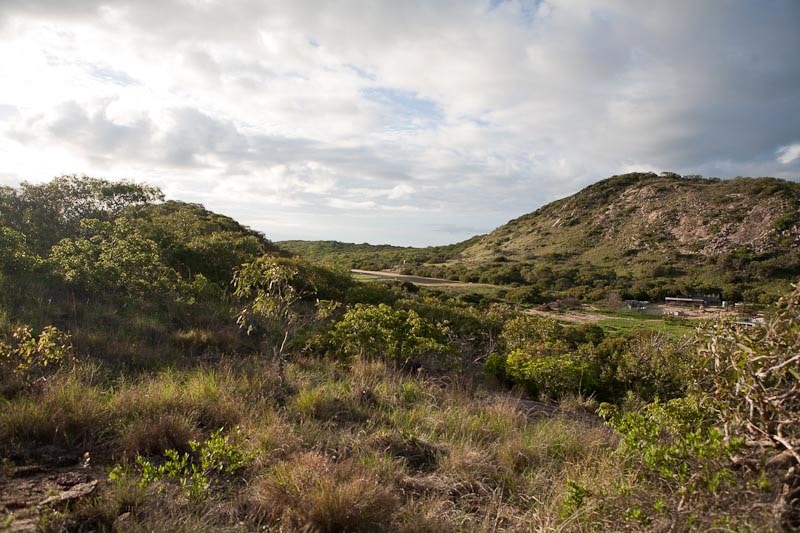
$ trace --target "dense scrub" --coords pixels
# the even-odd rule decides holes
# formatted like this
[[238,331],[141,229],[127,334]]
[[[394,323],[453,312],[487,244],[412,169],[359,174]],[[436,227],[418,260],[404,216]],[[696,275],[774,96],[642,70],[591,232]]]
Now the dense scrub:
[[[173,530],[446,531],[792,530],[800,526],[797,415],[800,392],[800,288],[785,297],[758,327],[713,322],[690,338],[676,338],[645,330],[618,336],[596,325],[565,325],[548,318],[526,315],[506,304],[468,301],[406,286],[355,283],[346,275],[284,254],[262,236],[195,205],[162,201],[159,191],[136,185],[65,176],[48,185],[3,190],[0,316],[0,517],[6,525],[34,522],[43,531]],[[75,473],[98,482],[90,497],[23,504],[20,479],[35,467]],[[56,206],[76,206],[53,218]]]

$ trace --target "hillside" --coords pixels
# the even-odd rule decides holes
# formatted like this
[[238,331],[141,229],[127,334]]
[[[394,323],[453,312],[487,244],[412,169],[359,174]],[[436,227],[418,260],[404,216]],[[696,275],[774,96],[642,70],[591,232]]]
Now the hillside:
[[657,299],[667,295],[700,292],[721,293],[725,299],[734,301],[769,302],[789,287],[789,283],[800,275],[800,184],[771,178],[740,178],[724,180],[650,173],[615,176],[592,185],[574,195],[554,202],[505,224],[466,248],[448,262],[449,269],[458,272],[479,270],[485,281],[501,262],[501,271],[519,272],[518,282],[570,292],[577,297],[595,299],[600,296],[599,288],[621,291],[631,297]]
[[418,265],[441,263],[455,256],[477,241],[481,237],[473,237],[472,239],[451,245],[426,247],[422,248],[381,245],[346,243],[335,241],[305,241],[301,240],[281,241],[277,244],[282,249],[288,252],[302,256],[308,260],[323,263],[340,268],[358,268],[368,270],[383,270],[411,268]]
[[721,294],[726,301],[773,302],[800,274],[800,184],[771,178],[741,178],[723,180],[673,174],[633,173],[604,179],[567,198],[558,200],[513,220],[487,234],[447,247],[431,249],[387,249],[365,245],[341,245],[334,251],[318,243],[292,244],[286,248],[298,253],[311,253],[310,259],[336,260],[356,268],[395,268],[407,273],[476,282],[531,287],[527,300],[532,303],[570,296],[596,302],[612,291],[631,298],[660,299],[664,296],[702,292]]
[[535,260],[554,255],[568,256],[580,261],[611,265],[629,265],[663,255],[676,256],[715,257],[747,251],[758,256],[797,251],[800,246],[800,184],[771,178],[742,178],[723,180],[650,173],[615,176],[591,185],[574,195],[554,202],[501,226],[461,252],[460,261],[490,262],[499,255],[512,260]]

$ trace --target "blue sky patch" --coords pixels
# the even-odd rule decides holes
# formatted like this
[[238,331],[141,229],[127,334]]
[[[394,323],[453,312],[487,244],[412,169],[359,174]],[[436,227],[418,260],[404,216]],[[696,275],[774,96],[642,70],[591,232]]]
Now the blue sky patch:
[[368,100],[379,104],[388,112],[390,125],[395,129],[419,128],[432,127],[438,122],[443,120],[444,116],[441,106],[433,100],[418,97],[415,92],[389,88],[376,87],[378,88],[368,88],[361,91],[362,95]]
[[137,84],[137,81],[124,72],[108,67],[93,65],[89,66],[91,76],[99,80],[121,86],[128,86]]

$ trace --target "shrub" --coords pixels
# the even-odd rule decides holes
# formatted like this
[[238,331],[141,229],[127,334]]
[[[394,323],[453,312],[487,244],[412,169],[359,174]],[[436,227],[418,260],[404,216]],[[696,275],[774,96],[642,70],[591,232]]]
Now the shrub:
[[[800,415],[800,288],[798,284],[793,292],[781,298],[764,325],[746,328],[731,324],[722,324],[708,330],[705,343],[698,352],[693,370],[698,386],[706,395],[727,436],[746,439],[773,451],[770,455],[784,454],[789,460],[772,464],[771,468],[785,470],[780,513],[786,530],[800,527]],[[764,457],[752,450],[757,464],[764,462]]]
[[731,458],[743,448],[744,440],[738,438],[728,439],[716,425],[713,413],[696,397],[691,396],[663,402],[657,400],[646,405],[639,411],[622,414],[608,404],[601,404],[598,412],[609,420],[610,425],[623,435],[623,451],[630,465],[637,469],[641,468],[652,491],[661,497],[648,508],[642,504],[649,498],[643,494],[634,499],[635,505],[628,503],[623,513],[625,519],[647,524],[657,517],[667,518],[677,530],[689,529],[699,517],[702,524],[713,525],[723,518],[733,517],[732,510],[746,503],[735,499],[748,491],[733,468]]
[[0,342],[0,365],[10,367],[14,374],[29,384],[44,377],[46,371],[58,367],[72,358],[73,354],[70,335],[53,326],[47,326],[38,335],[34,335],[30,326],[24,325],[16,328],[11,335],[10,343]]
[[647,402],[656,398],[669,399],[683,396],[688,385],[689,365],[692,348],[689,341],[675,341],[663,334],[648,330],[644,330],[632,334],[624,338],[614,337],[605,338],[598,344],[587,349],[587,357],[591,359],[592,366],[596,373],[595,392],[604,400],[620,403],[628,394],[633,394]]
[[591,389],[593,385],[591,381],[592,374],[589,362],[577,354],[568,352],[558,353],[538,353],[519,349],[511,352],[506,361],[506,372],[515,382],[523,386],[534,396],[541,395],[557,399],[568,393],[579,393],[583,390]]
[[506,321],[500,335],[501,342],[509,352],[519,349],[527,350],[535,344],[548,343],[553,343],[561,341],[562,326],[553,319],[539,316],[527,315],[518,315]]
[[512,302],[526,304],[533,304],[542,303],[543,301],[541,294],[538,288],[530,286],[523,286],[509,289],[506,294],[506,299]]
[[155,465],[140,455],[136,459],[136,463],[141,469],[141,486],[145,487],[165,479],[178,481],[188,499],[195,502],[205,499],[221,476],[235,474],[246,466],[253,458],[241,448],[241,434],[238,427],[233,434],[234,442],[230,442],[230,435],[222,436],[222,429],[218,429],[204,442],[193,441],[189,443],[193,456],[186,452],[180,453],[172,448],[165,451],[166,461],[160,465]]
[[781,299],[767,322],[762,327],[744,328],[729,323],[709,330],[706,342],[699,352],[695,370],[703,372],[699,385],[710,393],[719,416],[729,434],[742,434],[780,449],[789,450],[800,464],[800,364],[800,284],[792,293]]
[[313,331],[313,327],[329,317],[338,306],[351,282],[349,278],[299,260],[264,255],[250,263],[243,264],[234,274],[233,283],[235,288],[234,295],[244,302],[236,322],[249,333],[256,331],[271,341],[271,348],[280,365],[279,372],[283,375],[287,353],[290,347]]
[[422,317],[413,310],[395,310],[383,303],[377,306],[358,304],[346,312],[341,321],[336,323],[331,334],[333,345],[349,357],[378,358],[400,365],[417,362],[439,366],[450,365],[455,350],[446,337],[447,328],[443,325],[437,325]]
[[726,440],[722,432],[713,425],[713,418],[708,417],[708,412],[696,397],[676,398],[665,403],[657,400],[644,406],[641,411],[621,415],[607,404],[601,405],[600,412],[606,416],[614,428],[624,435],[624,442],[628,449],[635,451],[647,470],[684,494],[690,494],[701,489],[716,492],[724,481],[732,476],[727,469],[730,455],[741,447],[744,442],[740,439]]

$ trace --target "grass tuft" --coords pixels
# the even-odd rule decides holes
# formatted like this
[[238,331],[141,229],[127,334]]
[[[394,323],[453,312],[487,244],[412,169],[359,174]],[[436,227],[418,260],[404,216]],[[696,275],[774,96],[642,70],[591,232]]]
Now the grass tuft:
[[386,489],[373,474],[362,465],[352,461],[334,462],[328,457],[318,452],[304,452],[276,465],[250,487],[249,508],[257,518],[273,525],[280,524],[293,530],[302,530],[326,532],[351,531],[378,531],[387,529],[400,501]]

